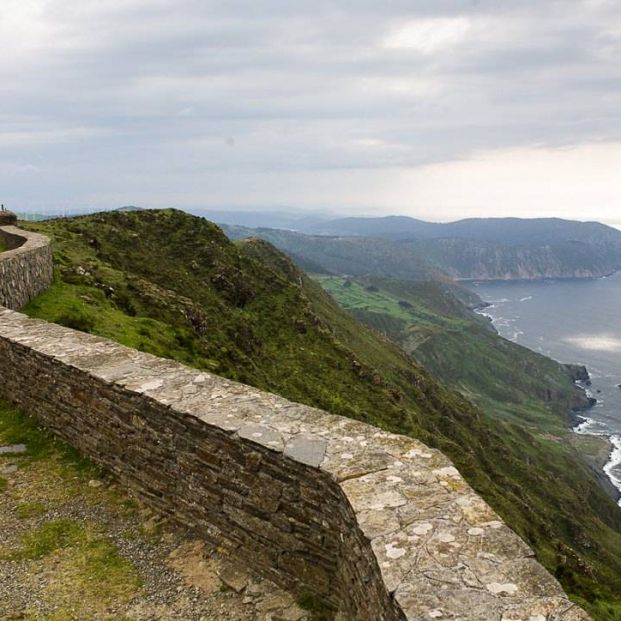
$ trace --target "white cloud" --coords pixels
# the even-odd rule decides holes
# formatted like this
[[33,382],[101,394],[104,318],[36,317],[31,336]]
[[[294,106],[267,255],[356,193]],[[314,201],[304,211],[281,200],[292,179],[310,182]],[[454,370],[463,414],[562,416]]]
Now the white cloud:
[[413,50],[426,54],[432,54],[450,49],[465,40],[471,29],[471,20],[463,16],[456,17],[441,17],[421,18],[409,21],[392,29],[384,41],[384,45],[389,48]]
[[[5,201],[42,209],[52,205],[112,207],[132,202],[156,206],[284,205],[358,210],[403,211],[443,219],[477,214],[562,215],[613,218],[617,209],[621,106],[621,65],[617,63],[621,6],[616,2],[577,0],[549,3],[521,0],[462,2],[455,0],[375,2],[355,0],[285,2],[281,0],[4,0],[0,5],[0,76],[3,86],[0,126],[0,183]],[[21,162],[32,163],[37,169],[17,169]]]
[[410,188],[409,198],[425,216],[442,213],[444,219],[464,217],[469,215],[488,216],[498,215],[566,217],[571,218],[617,220],[621,198],[621,179],[614,173],[621,168],[621,143],[589,143],[569,148],[530,147],[483,151],[463,160],[434,164],[403,172],[399,187]]

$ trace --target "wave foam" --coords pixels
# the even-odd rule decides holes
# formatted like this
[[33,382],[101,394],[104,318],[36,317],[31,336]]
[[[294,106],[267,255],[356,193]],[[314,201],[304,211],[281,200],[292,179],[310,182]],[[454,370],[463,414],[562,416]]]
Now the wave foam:
[[[615,473],[615,468],[621,465],[621,436],[615,435],[609,437],[613,447],[610,454],[608,463],[604,467],[604,471],[611,481],[614,486],[621,492],[621,477]],[[621,506],[621,499],[618,504]]]

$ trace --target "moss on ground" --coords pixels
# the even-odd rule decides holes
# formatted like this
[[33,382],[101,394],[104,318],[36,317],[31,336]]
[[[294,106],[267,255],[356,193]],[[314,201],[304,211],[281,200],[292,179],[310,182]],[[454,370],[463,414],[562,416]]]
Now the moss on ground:
[[[84,507],[93,502],[122,514],[124,498],[113,491],[98,487],[92,489],[87,483],[102,472],[70,448],[39,428],[34,420],[0,401],[0,445],[22,443],[26,445],[26,452],[3,457],[0,464],[9,462],[18,468],[14,486],[6,485],[0,509],[0,524],[6,544],[0,546],[0,563],[6,565],[10,574],[21,576],[22,588],[31,589],[50,612],[19,611],[20,617],[35,621],[86,618],[114,618],[105,611],[111,605],[118,606],[128,602],[141,588],[141,579],[130,561],[122,557],[102,526],[83,509],[85,516],[80,520],[68,517],[51,517],[66,504]],[[13,603],[0,601],[0,611],[5,604]]]

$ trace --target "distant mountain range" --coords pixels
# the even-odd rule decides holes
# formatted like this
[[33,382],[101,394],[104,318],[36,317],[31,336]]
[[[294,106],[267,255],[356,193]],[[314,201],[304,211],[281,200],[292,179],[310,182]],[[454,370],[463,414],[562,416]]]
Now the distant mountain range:
[[223,224],[250,227],[262,227],[303,231],[308,231],[324,222],[331,222],[334,218],[334,214],[323,212],[299,212],[283,210],[251,211],[239,211],[223,209],[219,210],[207,209],[186,209],[188,213],[203,217],[218,224]]
[[[405,216],[333,218],[328,212],[303,213],[285,210],[251,211],[193,209],[188,211],[220,224],[232,239],[255,237],[267,240],[291,256],[303,270],[313,273],[346,274],[354,276],[392,278],[410,281],[435,280],[493,280],[603,277],[621,269],[621,231],[597,222],[580,222],[555,218],[471,218],[449,223],[435,223]],[[37,220],[55,216],[37,214],[18,214],[21,218]],[[141,207],[125,206],[116,211],[138,211]]]
[[469,280],[491,280],[601,277],[621,269],[621,231],[597,222],[580,222],[558,219],[528,219],[508,218],[468,219],[450,223],[433,223],[402,216],[390,216],[378,218],[343,218],[311,224],[298,222],[297,232],[264,228],[224,227],[233,238],[260,237],[269,241],[292,256],[306,270],[360,276],[392,277],[404,280],[420,280],[430,275]]
[[448,223],[432,223],[405,216],[389,216],[385,217],[357,217],[336,219],[303,229],[307,233],[331,235],[377,237],[399,241],[415,239],[457,238],[511,245],[543,244],[571,240],[589,242],[613,241],[621,248],[621,231],[597,222],[582,222],[553,218],[522,219],[518,218],[471,218]]

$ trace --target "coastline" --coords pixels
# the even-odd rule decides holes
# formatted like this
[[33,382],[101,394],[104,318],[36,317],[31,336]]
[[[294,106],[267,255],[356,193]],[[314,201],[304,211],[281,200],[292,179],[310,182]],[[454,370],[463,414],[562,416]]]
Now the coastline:
[[[605,459],[596,460],[597,469],[604,474],[609,484],[613,487],[616,492],[614,498],[619,506],[621,506],[621,478],[617,477],[613,472],[613,468],[621,463],[621,436],[614,434],[596,434],[591,432],[590,428],[596,421],[586,416],[579,414],[574,411],[572,414],[572,425],[570,428],[572,432],[578,435],[591,437],[606,441],[608,448]],[[588,392],[587,387],[581,387],[579,381],[575,383]]]
[[605,279],[610,278],[620,272],[621,270],[614,270],[614,271],[603,273],[598,275],[578,276],[574,275],[570,276],[564,276],[560,275],[552,276],[543,276],[541,275],[529,277],[507,277],[503,278],[493,277],[480,277],[476,278],[454,277],[454,279],[457,283],[472,284],[476,285],[478,282],[486,284],[493,283],[527,282],[548,281],[583,281]]
[[[588,368],[582,364],[567,364],[550,354],[543,354],[567,368],[572,374],[573,383],[584,393],[587,401],[583,406],[568,409],[568,430],[577,436],[584,438],[583,442],[576,442],[576,450],[582,453],[586,463],[596,474],[601,485],[621,508],[621,477],[614,472],[621,464],[621,433],[610,432],[599,429],[597,421],[585,414],[600,402],[590,389],[591,379]],[[488,311],[495,307],[495,300],[483,304],[473,311],[479,315],[486,318],[496,330],[500,334],[496,325],[498,318]],[[604,280],[621,272],[618,271],[601,276],[565,279],[559,278],[551,280]],[[515,338],[503,336],[509,340],[516,342]],[[540,279],[520,279],[524,280],[550,280],[544,278]],[[513,279],[495,282],[511,282]],[[483,284],[490,281],[478,280]],[[586,438],[592,438],[592,442],[587,441]]]
[[[621,463],[621,436],[614,434],[592,433],[589,429],[596,423],[593,419],[583,415],[583,413],[591,408],[585,410],[580,410],[580,415],[577,410],[572,410],[571,431],[579,435],[606,440],[608,447],[606,460],[601,459],[597,465],[599,470],[604,473],[607,480],[616,491],[615,498],[617,503],[621,508],[621,478],[615,476],[613,469]],[[587,397],[592,403],[592,408],[597,403],[597,399],[593,396],[586,383],[587,380],[575,380],[574,384],[584,391]]]

